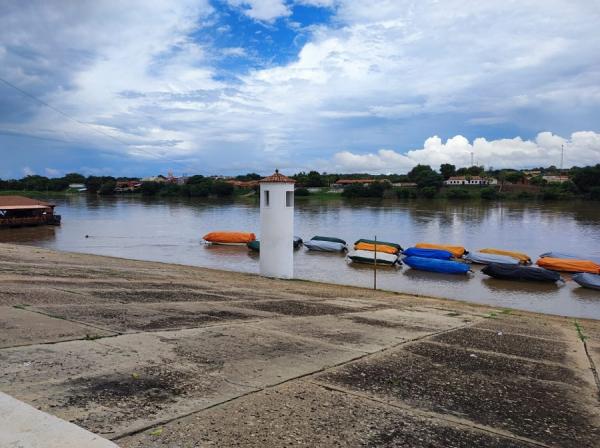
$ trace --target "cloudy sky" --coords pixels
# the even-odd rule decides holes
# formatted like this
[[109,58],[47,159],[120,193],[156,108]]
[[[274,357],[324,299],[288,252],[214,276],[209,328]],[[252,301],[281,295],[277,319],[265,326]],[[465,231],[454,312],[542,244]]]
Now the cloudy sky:
[[559,165],[561,145],[565,146],[565,166],[600,163],[600,0],[131,0],[47,1],[5,0],[0,3],[0,178],[17,177],[31,173],[55,176],[74,170],[88,174],[145,175],[169,171],[179,173],[231,174],[255,171],[266,173],[278,167],[287,173],[309,168],[324,171],[405,172],[417,163],[468,165],[472,152],[476,163],[494,167]]

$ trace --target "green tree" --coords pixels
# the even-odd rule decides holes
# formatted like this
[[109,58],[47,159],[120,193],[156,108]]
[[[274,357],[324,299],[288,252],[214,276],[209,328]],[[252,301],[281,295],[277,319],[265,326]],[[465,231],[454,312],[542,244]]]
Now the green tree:
[[584,193],[589,193],[592,188],[600,186],[600,164],[593,166],[589,166],[582,168],[577,168],[573,170],[573,174],[571,179],[573,183],[577,186],[580,191]]
[[98,194],[103,195],[111,195],[115,193],[116,183],[114,180],[110,180],[103,183],[98,191]]
[[76,183],[85,183],[86,179],[86,177],[78,173],[68,173],[62,178],[67,184]]
[[444,179],[445,180],[449,179],[450,177],[455,176],[456,172],[456,168],[455,165],[446,163],[440,166],[440,172]]
[[220,181],[216,181],[212,186],[211,189],[211,193],[217,196],[221,197],[225,197],[233,195],[234,189],[233,185],[230,184],[225,182]]
[[161,184],[157,182],[142,182],[142,184],[140,188],[140,190],[143,196],[153,196],[159,193],[161,189]]
[[306,186],[309,187],[319,187],[323,186],[323,181],[320,174],[316,171],[310,171],[307,176],[306,182]]

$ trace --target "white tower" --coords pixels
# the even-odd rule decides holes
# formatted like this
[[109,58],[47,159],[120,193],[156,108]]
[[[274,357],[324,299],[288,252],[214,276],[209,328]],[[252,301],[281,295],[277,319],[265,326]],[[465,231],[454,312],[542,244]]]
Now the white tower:
[[294,206],[294,180],[282,175],[276,170],[274,174],[260,181],[260,274],[267,277],[286,278],[293,278],[293,228]]

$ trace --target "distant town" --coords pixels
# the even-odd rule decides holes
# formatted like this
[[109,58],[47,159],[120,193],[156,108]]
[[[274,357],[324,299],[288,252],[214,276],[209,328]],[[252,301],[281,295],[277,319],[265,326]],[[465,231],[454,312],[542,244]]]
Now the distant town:
[[[437,171],[428,165],[418,165],[406,174],[371,175],[363,173],[342,174],[313,171],[297,173],[291,176],[296,182],[296,196],[345,197],[349,198],[368,197],[378,198],[393,197],[410,199],[417,198],[474,199],[523,199],[562,200],[575,198],[600,200],[600,165],[560,169],[554,166],[523,170],[511,169],[496,170],[479,166],[457,168],[451,164],[442,164]],[[62,177],[49,178],[41,175],[29,175],[19,179],[0,180],[0,190],[3,194],[16,193],[24,194],[55,193],[111,195],[136,194],[147,196],[214,197],[253,196],[257,190],[261,176],[256,173],[233,176],[176,175],[169,173],[144,178],[100,176],[86,176],[76,173],[69,173]]]

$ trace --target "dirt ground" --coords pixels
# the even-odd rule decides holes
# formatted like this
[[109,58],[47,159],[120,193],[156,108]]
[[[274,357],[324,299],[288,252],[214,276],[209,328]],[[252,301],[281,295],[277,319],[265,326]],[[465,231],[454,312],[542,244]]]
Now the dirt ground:
[[251,275],[183,266],[50,251],[32,247],[0,244],[0,390],[43,410],[115,441],[123,448],[331,446],[347,447],[600,447],[600,391],[596,367],[600,365],[600,322],[562,318],[436,299],[303,281],[280,281]]

